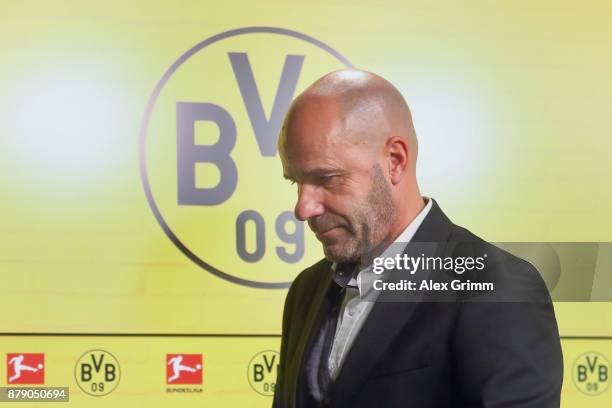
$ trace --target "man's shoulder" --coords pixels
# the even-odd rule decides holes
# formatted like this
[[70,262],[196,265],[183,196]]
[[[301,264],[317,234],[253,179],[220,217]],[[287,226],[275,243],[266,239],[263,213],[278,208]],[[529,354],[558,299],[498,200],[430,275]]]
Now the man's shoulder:
[[455,225],[449,241],[453,257],[463,257],[482,258],[486,266],[484,270],[470,274],[466,274],[465,279],[474,279],[478,281],[487,281],[496,282],[499,286],[500,291],[499,295],[508,300],[549,301],[549,295],[545,282],[536,267],[528,261],[508,251],[493,243],[487,241],[463,227]]
[[300,292],[313,290],[325,279],[328,274],[331,274],[331,269],[332,263],[324,258],[314,264],[301,271],[291,284],[290,291],[294,292],[296,291]]
[[526,267],[530,265],[527,261],[503,249],[491,242],[487,241],[464,227],[453,224],[452,232],[449,238],[450,249],[456,254],[471,255],[475,256],[480,255],[486,255],[490,264],[495,265],[503,263],[516,263]]
[[308,308],[309,302],[304,302],[303,299],[310,299],[314,298],[316,293],[324,282],[328,279],[328,274],[331,274],[331,267],[332,263],[326,259],[322,259],[299,273],[290,286],[285,302],[285,313],[294,314],[298,309],[302,311]]

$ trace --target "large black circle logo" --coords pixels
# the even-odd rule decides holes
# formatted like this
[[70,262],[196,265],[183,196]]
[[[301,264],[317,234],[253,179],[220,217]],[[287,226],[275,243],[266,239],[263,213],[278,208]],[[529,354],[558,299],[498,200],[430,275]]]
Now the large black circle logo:
[[[291,282],[282,272],[298,261],[316,261],[320,247],[312,237],[304,235],[304,226],[294,218],[291,209],[293,201],[283,186],[282,174],[274,169],[277,164],[276,140],[283,116],[298,88],[332,70],[353,66],[346,58],[326,44],[308,35],[287,29],[271,27],[247,27],[224,32],[203,40],[182,54],[163,74],[149,99],[141,125],[139,151],[141,180],[148,203],[159,225],[174,245],[196,265],[225,280],[245,286],[269,289],[287,288]],[[259,55],[273,52],[281,53],[282,59]],[[204,49],[208,59],[203,63]],[[197,130],[206,125],[212,125],[204,130]],[[271,43],[263,48],[262,41]]]

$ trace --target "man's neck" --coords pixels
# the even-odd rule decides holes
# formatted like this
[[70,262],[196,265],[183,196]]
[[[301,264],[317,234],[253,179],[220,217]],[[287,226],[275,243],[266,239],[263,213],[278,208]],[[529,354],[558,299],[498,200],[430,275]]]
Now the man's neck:
[[400,235],[414,220],[426,205],[424,198],[419,193],[408,200],[399,208],[400,212],[397,218],[384,241],[387,246],[396,240]]

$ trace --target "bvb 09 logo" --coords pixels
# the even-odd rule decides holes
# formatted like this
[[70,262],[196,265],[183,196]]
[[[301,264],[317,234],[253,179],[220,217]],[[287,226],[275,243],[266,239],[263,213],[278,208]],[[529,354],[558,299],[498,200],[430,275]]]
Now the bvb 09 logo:
[[103,350],[90,350],[82,355],[77,362],[75,369],[75,378],[78,385],[85,393],[94,396],[103,396],[112,392],[118,385],[120,378],[120,367],[116,358],[108,352]]
[[278,366],[280,361],[280,356],[278,352],[270,350],[266,350],[258,353],[253,357],[249,363],[247,371],[247,378],[253,390],[262,395],[267,396],[273,396],[275,391],[275,385],[277,377]]
[[603,393],[609,386],[611,381],[610,376],[610,363],[602,354],[594,352],[590,352],[582,354],[578,357],[574,364],[572,372],[572,377],[577,388],[582,392],[588,395],[598,395]]
[[292,211],[296,192],[283,181],[276,145],[283,118],[294,95],[325,73],[351,65],[344,57],[327,45],[307,35],[284,29],[268,27],[250,27],[225,32],[202,41],[183,54],[163,75],[150,98],[143,120],[140,137],[140,162],[141,178],[148,202],[160,226],[175,246],[194,263],[217,276],[242,285],[264,288],[285,288],[293,278],[291,264],[301,261],[312,263],[317,259],[319,246],[311,235],[304,232],[304,225],[295,219]]

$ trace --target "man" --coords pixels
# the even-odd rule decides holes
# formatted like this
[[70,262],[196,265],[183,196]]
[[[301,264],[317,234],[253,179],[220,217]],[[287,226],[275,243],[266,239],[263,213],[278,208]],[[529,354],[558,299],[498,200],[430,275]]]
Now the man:
[[[306,221],[321,243],[326,258],[302,272],[292,284],[285,302],[280,362],[273,407],[289,407],[558,407],[562,380],[562,356],[554,312],[543,282],[531,265],[480,240],[470,232],[451,223],[433,199],[421,197],[416,176],[417,140],[408,107],[398,90],[378,75],[356,70],[340,70],[322,77],[295,99],[288,112],[279,138],[279,150],[285,177],[297,185],[296,218]],[[431,255],[489,252],[489,268],[469,277],[494,281],[500,291],[492,294],[456,292],[451,300],[437,301],[367,301],[360,297],[354,283],[361,282],[373,254],[388,256],[410,253],[407,243],[434,243]],[[465,243],[477,243],[458,250]]]

